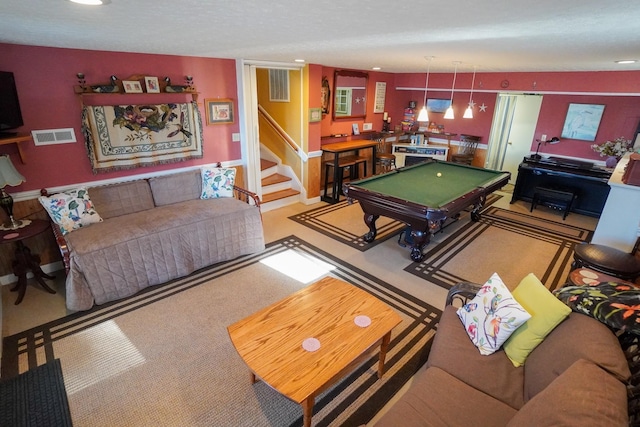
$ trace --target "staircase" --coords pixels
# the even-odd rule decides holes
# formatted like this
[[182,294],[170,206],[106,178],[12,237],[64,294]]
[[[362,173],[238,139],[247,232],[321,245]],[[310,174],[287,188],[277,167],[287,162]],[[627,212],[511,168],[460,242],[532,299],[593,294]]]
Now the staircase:
[[261,167],[261,177],[262,193],[261,204],[263,211],[270,210],[297,202],[299,199],[300,192],[292,188],[292,178],[281,174],[279,170],[279,166],[276,162],[265,159],[261,159],[260,163]]

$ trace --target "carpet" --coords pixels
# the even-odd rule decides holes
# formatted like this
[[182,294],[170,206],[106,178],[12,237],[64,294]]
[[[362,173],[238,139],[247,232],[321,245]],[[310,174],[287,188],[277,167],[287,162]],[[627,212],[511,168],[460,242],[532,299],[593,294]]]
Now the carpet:
[[249,372],[230,342],[226,327],[263,307],[267,306],[327,275],[341,279],[372,293],[395,309],[404,321],[393,330],[383,378],[377,379],[377,355],[368,359],[354,371],[317,397],[313,419],[313,426],[355,426],[368,422],[378,411],[426,361],[441,311],[379,279],[326,253],[292,235],[270,244],[262,253],[249,255],[202,270],[182,279],[151,288],[133,297],[65,317],[4,339],[3,375],[24,372],[57,358],[61,361],[72,419],[76,426],[150,425],[157,426],[297,426],[302,424],[302,408],[261,382],[251,385]]
[[479,222],[468,222],[447,238],[427,251],[422,261],[413,263],[404,270],[446,289],[461,281],[483,283],[496,271],[510,288],[515,287],[523,277],[532,271],[551,291],[566,282],[572,260],[573,249],[575,245],[586,240],[590,240],[592,231],[585,229],[498,208],[492,207],[483,212]]
[[68,427],[72,426],[71,418],[64,383],[60,361],[58,359],[30,370],[20,375],[0,382],[0,425],[16,427]]
[[[319,207],[288,217],[292,220],[356,249],[363,251],[373,248],[392,237],[397,236],[405,227],[404,223],[382,216],[376,221],[377,231],[376,239],[369,243],[365,242],[363,236],[370,231],[364,221],[364,215],[360,206],[357,201],[351,204],[344,200],[338,203]],[[484,209],[489,207],[503,196],[493,193],[487,197]],[[469,212],[463,211],[460,217],[461,221],[468,221]],[[444,229],[459,221],[447,221],[442,229]]]

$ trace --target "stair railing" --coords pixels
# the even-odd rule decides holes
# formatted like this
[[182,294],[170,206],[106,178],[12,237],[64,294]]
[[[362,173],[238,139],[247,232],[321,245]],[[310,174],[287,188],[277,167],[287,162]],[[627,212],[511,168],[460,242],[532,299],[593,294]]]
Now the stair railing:
[[304,162],[307,162],[308,156],[302,149],[276,121],[261,105],[258,105],[258,113],[265,121],[276,133],[286,144],[287,147],[295,152],[298,157]]

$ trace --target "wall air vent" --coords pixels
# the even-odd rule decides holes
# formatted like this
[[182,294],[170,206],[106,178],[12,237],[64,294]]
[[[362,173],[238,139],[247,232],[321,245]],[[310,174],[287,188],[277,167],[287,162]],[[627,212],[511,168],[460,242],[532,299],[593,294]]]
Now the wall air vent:
[[285,69],[269,69],[269,76],[270,98],[270,102],[290,102],[289,87],[289,70]]
[[76,141],[75,133],[73,128],[64,128],[62,129],[34,130],[31,132],[34,143],[37,146],[44,145],[48,145],[68,143],[75,143]]

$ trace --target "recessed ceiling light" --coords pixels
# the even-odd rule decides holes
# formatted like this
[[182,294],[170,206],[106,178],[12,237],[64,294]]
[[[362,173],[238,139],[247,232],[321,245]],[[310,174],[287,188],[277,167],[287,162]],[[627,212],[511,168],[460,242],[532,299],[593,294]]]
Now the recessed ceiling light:
[[374,67],[371,69],[377,71],[381,70],[381,67]]
[[69,0],[69,1],[80,4],[87,5],[92,5],[96,6],[101,5],[105,5],[110,3],[110,0]]
[[637,60],[618,60],[614,62],[618,64],[632,64],[637,62]]
[[294,62],[300,63],[304,63],[306,61],[303,59],[295,59]]

